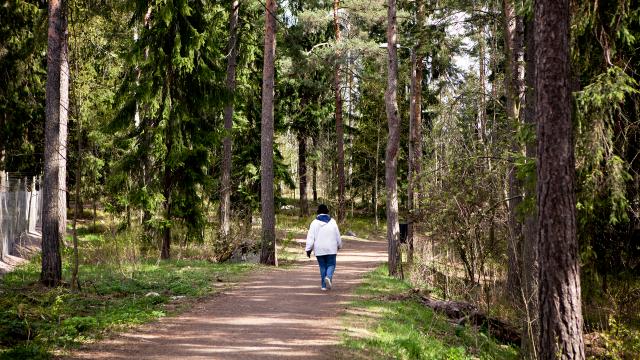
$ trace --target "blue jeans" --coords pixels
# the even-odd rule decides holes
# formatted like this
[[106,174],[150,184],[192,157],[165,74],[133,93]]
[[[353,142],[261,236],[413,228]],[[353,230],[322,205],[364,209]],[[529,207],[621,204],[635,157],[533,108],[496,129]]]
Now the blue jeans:
[[335,270],[336,262],[336,253],[331,255],[324,255],[316,257],[319,265],[321,277],[321,282],[322,288],[326,288],[325,280],[325,276],[332,280],[333,275]]

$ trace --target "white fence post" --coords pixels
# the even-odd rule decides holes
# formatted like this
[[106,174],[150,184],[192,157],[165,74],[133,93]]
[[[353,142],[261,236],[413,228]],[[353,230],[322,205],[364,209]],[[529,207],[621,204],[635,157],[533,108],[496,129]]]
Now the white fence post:
[[40,181],[38,177],[30,178],[18,175],[14,176],[8,173],[0,174],[3,178],[0,181],[0,261],[12,252],[15,243],[19,241],[23,235],[33,234],[37,234],[37,229],[40,223],[41,211],[42,202],[39,189],[36,189],[36,184]]

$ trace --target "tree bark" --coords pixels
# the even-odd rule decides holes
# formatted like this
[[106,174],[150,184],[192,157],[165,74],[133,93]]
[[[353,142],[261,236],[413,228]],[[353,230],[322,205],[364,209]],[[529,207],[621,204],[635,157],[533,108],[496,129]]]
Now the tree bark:
[[414,50],[412,54],[412,64],[411,95],[409,129],[410,134],[409,149],[408,199],[408,209],[409,213],[407,235],[407,243],[408,247],[407,260],[410,264],[413,260],[414,244],[414,224],[416,220],[416,205],[420,196],[418,177],[421,171],[422,141],[421,94],[422,88],[421,86],[423,75],[422,57],[417,55]]
[[81,209],[80,202],[81,202],[80,195],[82,181],[82,127],[81,120],[77,111],[78,120],[77,143],[78,157],[76,165],[76,178],[74,202],[74,210],[72,223],[73,245],[73,262],[71,284],[72,289],[76,290],[80,288],[80,283],[78,278],[79,264],[79,255],[77,227],[77,220]]
[[[407,260],[410,264],[413,260],[414,244],[414,223],[416,218],[415,213],[416,203],[420,196],[419,186],[417,180],[421,170],[422,142],[422,121],[421,116],[422,110],[421,87],[423,76],[423,62],[422,47],[425,41],[423,38],[421,29],[421,31],[417,45],[413,49],[411,53],[411,91],[409,129],[410,135],[408,157],[409,157],[408,186],[408,209],[409,213],[407,235],[407,243],[408,247]],[[416,0],[416,21],[419,27],[423,26],[425,21],[424,4],[422,0]]]
[[[151,149],[153,137],[152,130],[156,125],[148,116],[141,124],[146,124],[143,134],[143,138],[142,142],[145,149],[142,153],[142,185],[148,192],[151,185],[152,179],[152,166]],[[142,219],[141,219],[143,228],[142,235],[142,250],[145,254],[153,245],[153,229],[151,223],[152,216],[151,211],[147,206],[144,206],[142,210]],[[150,29],[150,22],[152,14],[152,7],[149,6],[143,20],[145,28]],[[144,57],[147,61],[149,54],[149,47],[146,45],[144,52]],[[145,110],[148,110],[149,104],[145,105]],[[141,70],[137,75],[141,77]]]
[[307,184],[307,174],[306,151],[307,153],[306,144],[306,136],[300,132],[298,135],[298,171],[299,177],[300,199],[300,216],[304,217],[308,215],[308,211],[307,190],[306,192]]
[[[81,200],[82,178],[82,161],[83,153],[82,140],[83,136],[82,123],[82,118],[80,114],[80,100],[77,96],[76,92],[74,90],[73,94],[75,106],[75,114],[77,121],[77,128],[76,132],[77,142],[77,148],[76,177],[74,203],[74,210],[72,222],[73,250],[73,262],[71,282],[71,288],[74,290],[81,290],[78,274],[79,270],[79,248],[77,228],[77,220],[82,211]],[[78,62],[74,60],[75,70],[75,76],[79,74],[78,67]]]
[[[342,113],[343,107],[341,81],[341,65],[340,52],[336,50],[336,59],[334,79],[335,105],[335,114],[336,128],[338,167],[337,171],[338,179],[338,207],[337,216],[338,222],[343,222],[345,215],[345,198],[344,200],[345,188],[344,157],[344,137]],[[341,42],[341,35],[338,12],[340,4],[340,0],[334,0],[333,5],[333,17],[336,43]]]
[[582,319],[578,252],[576,234],[575,169],[572,136],[571,109],[571,97],[569,85],[569,0],[537,0],[535,6],[536,110],[538,144],[537,149],[537,188],[539,256],[539,305],[540,335],[539,342],[541,359],[567,359],[580,360],[585,358],[582,333],[583,323]]
[[[481,88],[480,99],[480,107],[479,111],[480,123],[479,140],[484,146],[485,150],[488,149],[487,142],[487,126],[486,91],[486,66],[485,59],[486,55],[485,46],[485,35],[484,31],[485,25],[481,24],[478,36],[479,66],[479,79]],[[488,152],[485,152],[485,156],[488,156]]]
[[376,148],[376,153],[375,174],[373,198],[373,203],[375,218],[375,223],[376,229],[379,229],[378,201],[379,197],[379,181],[378,177],[379,173],[380,151],[380,125],[377,129]]
[[[6,175],[5,168],[6,170],[5,159],[5,134],[0,135],[0,191],[3,191],[5,184],[5,179]],[[5,127],[6,119],[7,115],[5,112],[0,118],[0,130],[4,131]],[[2,254],[0,251],[0,258]],[[0,233],[1,235],[1,228]]]
[[[4,171],[5,167],[5,160],[4,139],[0,137],[0,224],[4,223],[3,222],[3,213],[2,209],[4,206],[4,199],[3,192],[9,192],[6,188],[6,172]],[[1,225],[0,227],[0,260],[4,259],[4,249],[5,245],[3,239],[5,238],[4,231],[5,231]],[[5,113],[0,119],[0,129],[4,129],[4,123],[6,115]]]
[[170,180],[171,175],[169,171],[169,173],[165,173],[165,186],[164,190],[165,202],[165,217],[166,223],[163,230],[163,238],[161,250],[161,254],[160,258],[165,260],[170,258],[171,236],[171,226],[170,224],[172,216],[171,191]]
[[[514,0],[503,0],[504,16],[504,35],[506,60],[505,77],[506,112],[509,125],[513,133],[511,139],[511,154],[523,152],[516,136],[519,128],[519,117],[518,117],[522,87],[521,57],[522,53],[522,18],[516,14]],[[518,208],[522,200],[522,182],[517,178],[515,162],[517,158],[513,155],[509,155],[510,163],[508,170],[508,183],[509,232],[507,248],[508,264],[506,287],[510,298],[513,303],[518,303],[520,297],[520,281],[522,230],[522,225],[518,218]]]
[[398,203],[397,180],[397,163],[399,143],[399,115],[397,101],[397,76],[398,68],[397,57],[396,38],[397,30],[396,7],[396,0],[388,0],[387,26],[388,74],[387,88],[385,94],[385,102],[389,133],[385,157],[385,174],[386,196],[387,226],[388,254],[389,274],[396,277],[400,276],[401,270],[401,260],[398,243],[399,243]]
[[[312,187],[313,199],[314,203],[317,203],[318,199],[317,186],[317,162],[316,157],[313,158],[312,167]],[[313,143],[314,151],[318,150],[317,149],[317,138],[313,136]]]
[[[173,105],[172,102],[172,89],[174,73],[172,63],[168,62],[167,72],[162,91],[162,103],[159,113],[159,117],[161,117],[166,105],[169,110],[169,114],[167,118],[167,124],[165,128],[165,138],[166,154],[164,162],[163,187],[165,218],[165,222],[163,232],[163,236],[160,259],[170,259],[172,216],[172,193],[174,177],[173,173],[173,168],[170,160],[173,150],[175,132],[180,131],[176,127],[175,120],[175,116],[171,110]],[[171,36],[166,50],[169,54],[174,45],[174,39],[177,32],[177,25],[173,24],[171,31],[173,36]]]
[[[5,139],[0,137],[0,224],[4,223],[3,222],[3,211],[1,210],[4,205],[4,198],[2,195],[3,192],[9,192],[6,188],[7,184],[6,183],[5,160],[5,154],[4,145]],[[4,259],[4,249],[5,245],[3,240],[1,240],[5,238],[4,232],[5,230],[0,225],[0,260]],[[0,129],[4,129],[4,124],[6,120],[6,113],[0,117]]]
[[406,241],[408,249],[407,254],[407,261],[411,264],[413,257],[413,242],[414,230],[413,226],[414,204],[415,200],[414,195],[414,183],[416,175],[415,170],[415,165],[417,162],[415,151],[416,140],[416,118],[417,116],[416,111],[417,103],[416,98],[418,90],[417,81],[417,60],[415,52],[415,48],[412,48],[410,56],[411,64],[410,89],[409,129],[408,159],[407,200],[408,219],[407,220],[407,236]]
[[[538,305],[537,297],[538,289],[538,262],[536,220],[536,213],[526,213],[524,219],[522,253],[522,267],[521,272],[523,301],[525,313],[522,326],[523,330],[521,348],[521,355],[525,360],[538,360],[539,348],[537,344],[537,335],[539,330],[537,313]],[[526,91],[523,115],[525,126],[533,129],[535,125],[535,53],[533,19],[531,18],[525,23],[525,43],[526,49],[525,53],[526,69]],[[531,159],[535,158],[536,141],[529,141],[526,145],[526,159]],[[535,197],[534,189],[525,186],[525,199]]]
[[[223,152],[220,197],[220,217],[221,221],[220,228],[220,236],[222,241],[227,243],[230,232],[230,210],[232,155],[232,138],[231,134],[233,125],[234,104],[232,99],[224,108],[224,122],[225,136],[223,140]],[[231,6],[231,10],[229,18],[229,32],[228,57],[226,77],[226,88],[233,97],[235,96],[236,82],[236,66],[238,50],[237,43],[237,32],[239,13],[239,0],[233,0]]]
[[171,236],[172,204],[173,171],[173,170],[169,164],[169,159],[173,146],[173,114],[170,113],[167,127],[167,131],[165,132],[166,140],[167,154],[165,160],[165,166],[163,178],[163,189],[165,213],[165,223],[163,231],[163,238],[160,259],[170,259]]
[[47,286],[58,286],[62,278],[60,247],[60,242],[64,240],[66,232],[66,169],[69,78],[67,31],[66,4],[64,0],[50,0],[48,6],[49,18],[48,27],[46,105],[44,172],[42,222],[43,237],[42,242],[42,264],[40,281]]
[[261,207],[262,229],[262,245],[260,263],[277,266],[275,243],[276,238],[275,231],[274,186],[273,157],[274,129],[274,66],[276,43],[275,32],[276,22],[275,18],[276,0],[266,0],[263,77],[262,92],[261,135]]

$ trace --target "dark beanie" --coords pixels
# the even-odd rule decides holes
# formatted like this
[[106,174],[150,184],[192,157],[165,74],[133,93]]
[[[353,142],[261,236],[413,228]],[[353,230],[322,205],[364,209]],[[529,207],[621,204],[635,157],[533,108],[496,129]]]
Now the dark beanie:
[[317,213],[318,214],[329,214],[329,210],[327,206],[325,204],[321,204],[318,206]]

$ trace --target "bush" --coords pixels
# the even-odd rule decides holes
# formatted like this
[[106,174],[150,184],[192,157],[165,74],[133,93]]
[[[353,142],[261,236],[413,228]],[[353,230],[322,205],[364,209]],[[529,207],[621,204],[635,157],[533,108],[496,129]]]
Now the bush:
[[47,360],[52,358],[51,354],[46,350],[42,347],[34,344],[24,344],[17,347],[11,349],[7,351],[0,353],[0,360]]
[[25,320],[19,318],[16,314],[9,311],[4,311],[0,317],[0,345],[6,346],[10,346],[24,340],[28,340],[31,334],[30,328]]

